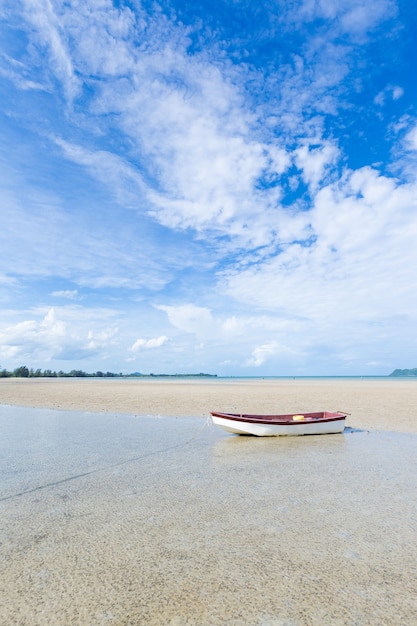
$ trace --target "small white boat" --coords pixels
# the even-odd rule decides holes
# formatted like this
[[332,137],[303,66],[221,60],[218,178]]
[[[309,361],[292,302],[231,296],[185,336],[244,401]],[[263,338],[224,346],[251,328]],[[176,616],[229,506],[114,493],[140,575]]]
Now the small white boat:
[[213,423],[230,433],[244,435],[267,436],[287,436],[310,435],[339,433],[344,432],[346,413],[325,411],[319,412],[291,415],[264,415],[236,414],[216,412],[211,412]]

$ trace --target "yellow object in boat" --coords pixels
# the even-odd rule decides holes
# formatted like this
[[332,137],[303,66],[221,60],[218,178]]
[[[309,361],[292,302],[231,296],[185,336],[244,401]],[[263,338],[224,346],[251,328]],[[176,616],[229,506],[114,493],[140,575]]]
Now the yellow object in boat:
[[304,419],[304,415],[294,415],[293,418],[294,421],[303,421]]

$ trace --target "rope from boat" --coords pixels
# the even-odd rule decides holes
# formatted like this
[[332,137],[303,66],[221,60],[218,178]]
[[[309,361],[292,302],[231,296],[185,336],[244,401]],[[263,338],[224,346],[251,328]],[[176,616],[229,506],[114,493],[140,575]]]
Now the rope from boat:
[[74,480],[92,475],[131,463],[143,460],[143,459],[176,449],[188,445],[198,438],[205,428],[208,427],[213,430],[211,417],[207,417],[202,426],[198,428],[194,434],[188,439],[179,443],[132,458],[88,471],[52,482],[41,485],[13,494],[8,495],[0,498],[0,502],[6,501],[43,490],[48,488],[67,483]]

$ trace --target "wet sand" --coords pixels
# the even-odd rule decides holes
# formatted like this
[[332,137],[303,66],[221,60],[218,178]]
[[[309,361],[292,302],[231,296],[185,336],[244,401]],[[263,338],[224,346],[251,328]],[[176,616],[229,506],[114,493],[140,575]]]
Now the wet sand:
[[[25,404],[29,406],[0,406],[0,622],[1,626],[111,625],[116,626],[403,626],[416,623],[417,608],[417,437],[415,428],[416,386],[413,381],[344,381],[335,385],[304,381],[246,383],[175,381],[27,381],[0,386],[0,404]],[[334,408],[352,412],[345,434],[287,438],[236,437],[214,428],[206,418],[209,408],[241,408],[271,411]],[[64,403],[76,402],[85,411],[65,410]],[[48,403],[58,403],[55,409],[29,408]]]
[[359,428],[417,433],[417,379],[303,379],[286,380],[168,379],[158,378],[153,380],[147,379],[0,379],[0,404],[57,409],[144,415],[195,416],[207,416],[211,410],[263,413],[299,413],[324,410],[339,410],[351,413],[347,423],[354,428]]

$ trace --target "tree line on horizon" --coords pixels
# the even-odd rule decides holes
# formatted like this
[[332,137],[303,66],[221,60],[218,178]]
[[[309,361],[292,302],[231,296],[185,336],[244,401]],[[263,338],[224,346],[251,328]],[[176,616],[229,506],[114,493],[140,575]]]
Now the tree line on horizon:
[[87,377],[93,378],[102,377],[106,378],[117,377],[140,377],[144,378],[173,377],[188,377],[192,378],[197,377],[217,377],[217,374],[207,374],[202,372],[195,374],[144,374],[137,372],[128,374],[98,371],[93,373],[88,373],[82,370],[76,370],[74,369],[69,372],[65,372],[61,370],[57,372],[49,369],[44,370],[31,368],[25,366],[21,366],[11,371],[0,367],[0,378],[82,378]]
[[0,369],[0,378],[10,378],[14,377],[23,378],[57,378],[80,377],[119,377],[124,375],[121,373],[106,372],[98,371],[94,373],[88,373],[81,370],[72,370],[69,372],[65,372],[61,370],[57,372],[49,369],[44,370],[29,368],[26,366],[21,366],[9,372],[7,369]]

